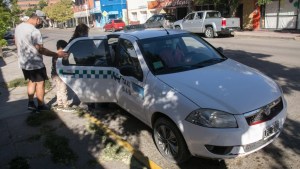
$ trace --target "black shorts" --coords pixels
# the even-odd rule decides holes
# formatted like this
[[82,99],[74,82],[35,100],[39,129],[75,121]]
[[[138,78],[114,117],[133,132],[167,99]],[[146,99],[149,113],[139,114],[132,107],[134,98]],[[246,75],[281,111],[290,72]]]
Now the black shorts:
[[24,76],[25,80],[29,79],[30,81],[34,82],[38,82],[48,80],[47,73],[46,74],[46,69],[44,66],[44,68],[32,70],[28,70],[22,69]]

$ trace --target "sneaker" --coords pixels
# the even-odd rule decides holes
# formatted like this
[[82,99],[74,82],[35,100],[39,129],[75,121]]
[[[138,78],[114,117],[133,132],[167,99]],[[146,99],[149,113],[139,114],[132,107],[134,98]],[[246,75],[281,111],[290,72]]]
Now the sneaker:
[[45,104],[41,106],[38,106],[37,111],[42,111],[40,112],[46,111],[50,111],[50,110],[49,106],[48,108]]
[[35,111],[37,108],[34,102],[35,101],[29,101],[28,104],[28,110]]

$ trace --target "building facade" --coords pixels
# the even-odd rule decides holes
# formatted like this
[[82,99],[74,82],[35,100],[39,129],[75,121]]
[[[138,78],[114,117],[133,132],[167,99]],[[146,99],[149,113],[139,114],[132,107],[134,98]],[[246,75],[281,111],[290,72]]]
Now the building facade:
[[35,7],[39,2],[39,0],[18,0],[17,5],[18,3],[19,8],[22,10],[26,10],[26,9]]
[[103,27],[109,20],[114,19],[123,19],[125,22],[127,19],[127,7],[126,0],[100,0],[102,16],[100,23],[100,27]]
[[148,8],[148,0],[127,0],[128,19],[128,23],[131,24],[141,24],[145,23],[146,20],[154,14],[158,12],[156,10],[155,8],[151,9]]

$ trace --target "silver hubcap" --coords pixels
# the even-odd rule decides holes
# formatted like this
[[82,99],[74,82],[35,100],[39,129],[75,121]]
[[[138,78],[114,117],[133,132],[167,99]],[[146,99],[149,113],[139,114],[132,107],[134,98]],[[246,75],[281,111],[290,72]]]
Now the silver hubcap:
[[209,28],[207,31],[206,29],[206,36],[208,37],[212,37],[212,32]]
[[157,128],[158,144],[158,146],[160,146],[166,155],[170,155],[175,156],[178,154],[178,146],[176,137],[172,131],[167,126],[163,125],[162,125]]

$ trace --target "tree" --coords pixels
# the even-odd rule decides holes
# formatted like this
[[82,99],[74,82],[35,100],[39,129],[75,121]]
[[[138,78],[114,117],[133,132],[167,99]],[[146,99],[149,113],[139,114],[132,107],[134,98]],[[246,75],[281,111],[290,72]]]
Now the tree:
[[20,22],[20,17],[21,11],[17,3],[18,0],[11,0],[10,5],[11,3],[10,10],[11,11],[11,15],[12,19],[11,17],[12,26],[15,27],[15,23],[16,24]]
[[40,0],[38,4],[38,9],[43,10],[47,5],[48,7],[48,3],[44,0]]
[[6,3],[5,3],[1,0],[0,1],[0,17],[1,15],[0,20],[0,54],[2,57],[2,46],[8,45],[7,44],[7,43],[5,39],[3,39],[3,38],[9,27],[10,21],[10,13]]
[[37,8],[38,9],[36,5],[33,5],[35,6],[31,7],[24,11],[24,13],[26,16],[30,16],[32,13],[36,12]]
[[45,7],[43,10],[43,11],[49,18],[55,20],[53,21],[61,22],[65,22],[73,17],[72,2],[72,0],[61,0],[61,1],[57,3],[50,6]]
[[257,4],[258,2],[258,5],[262,5],[267,4],[273,1],[271,0],[258,0]]

